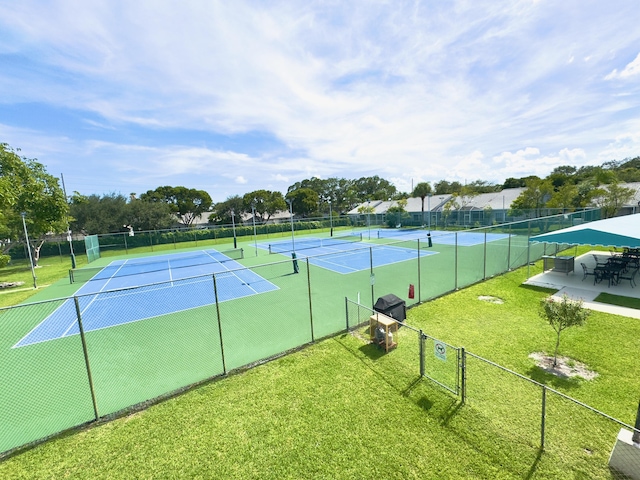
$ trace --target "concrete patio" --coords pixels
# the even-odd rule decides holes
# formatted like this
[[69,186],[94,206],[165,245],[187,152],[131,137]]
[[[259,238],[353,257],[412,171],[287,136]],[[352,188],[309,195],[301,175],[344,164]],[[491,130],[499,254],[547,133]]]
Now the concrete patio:
[[551,271],[546,271],[528,279],[524,284],[549,288],[558,290],[553,296],[560,299],[565,293],[570,299],[582,300],[585,308],[598,311],[640,319],[640,310],[621,307],[593,301],[599,294],[604,292],[614,295],[640,299],[640,272],[636,277],[637,287],[632,287],[629,280],[623,280],[617,285],[609,286],[607,281],[594,284],[594,276],[584,277],[581,263],[584,263],[591,273],[596,264],[594,253],[602,262],[611,255],[607,252],[599,251],[593,251],[575,258],[575,271],[568,274]]

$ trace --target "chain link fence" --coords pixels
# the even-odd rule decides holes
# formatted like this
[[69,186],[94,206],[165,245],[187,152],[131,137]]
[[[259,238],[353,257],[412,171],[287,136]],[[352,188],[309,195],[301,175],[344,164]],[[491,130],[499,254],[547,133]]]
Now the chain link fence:
[[[528,470],[528,478],[533,477],[544,452],[544,473],[555,478],[612,478],[621,479],[636,478],[640,472],[640,449],[632,443],[633,432],[640,436],[640,431],[629,425],[549,387],[472,353],[438,340],[408,325],[403,325],[400,330],[411,333],[400,336],[394,355],[389,355],[384,363],[375,366],[386,377],[407,377],[419,369],[421,378],[427,379],[457,396],[465,408],[464,429],[458,433],[488,456],[517,476]],[[345,298],[348,328],[364,341],[369,343],[370,316],[377,314],[373,309]],[[421,339],[416,359],[416,339]]]
[[[357,331],[366,340],[370,335],[368,321],[377,296],[393,293],[411,305],[425,301],[539,259],[559,247],[527,242],[531,234],[558,228],[574,221],[569,215],[558,218],[531,221],[473,231],[480,241],[467,243],[462,232],[444,232],[431,242],[426,238],[366,244],[338,255],[368,255],[368,267],[345,275],[313,265],[314,259],[337,254],[318,255],[299,261],[297,274],[290,259],[194,278],[0,309],[0,360],[4,370],[0,385],[0,409],[3,427],[0,436],[0,452],[8,452],[73,427],[139,407],[203,381],[268,360],[319,339],[348,330]],[[469,386],[465,386],[463,351],[405,325],[398,331],[403,368],[408,378],[427,377],[452,393],[487,408],[505,400],[491,392],[484,392],[476,381],[488,375],[486,365],[474,358],[469,365]],[[539,446],[538,421],[528,420],[511,434],[521,445]],[[38,341],[39,323],[57,312],[72,316],[72,322],[55,325]],[[406,261],[383,264],[382,248],[398,249],[407,253]],[[530,419],[538,407],[530,400],[511,409]],[[234,290],[239,278],[255,292],[238,298]],[[167,302],[167,312],[147,318],[144,312],[155,311],[161,302]],[[29,334],[33,340],[28,345],[19,343]],[[335,299],[358,298],[356,304]],[[267,282],[277,287],[270,290],[263,288]],[[530,396],[540,402],[541,392]],[[535,392],[537,385],[525,387]]]

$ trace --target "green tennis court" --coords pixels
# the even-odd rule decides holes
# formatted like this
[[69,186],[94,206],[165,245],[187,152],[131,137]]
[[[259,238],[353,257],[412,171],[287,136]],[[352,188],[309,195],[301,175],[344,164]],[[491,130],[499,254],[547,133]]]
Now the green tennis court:
[[[179,305],[188,303],[189,290],[170,300],[176,304],[176,311],[157,315],[143,321],[131,322],[18,348],[11,348],[45,318],[70,300],[56,299],[0,310],[0,359],[4,374],[0,382],[0,410],[3,414],[3,428],[0,432],[0,453],[89,421],[104,417],[226,372],[249,365],[313,341],[345,330],[345,296],[373,306],[379,296],[393,293],[410,304],[430,299],[493,274],[527,263],[527,236],[510,233],[506,238],[474,246],[435,245],[431,248],[419,240],[395,241],[388,239],[374,239],[371,246],[361,243],[369,258],[369,267],[345,274],[314,265],[311,257],[299,260],[299,271],[295,274],[291,260],[273,261],[279,257],[256,248],[254,256],[251,241],[240,245],[248,254],[238,262],[275,287],[258,295],[239,297],[230,293],[218,277],[227,273],[214,273],[208,278],[210,295],[224,297],[226,301],[181,310]],[[410,251],[409,259],[392,263],[376,262],[393,241],[393,247]],[[116,318],[128,316],[131,305],[120,301],[111,304],[109,314]],[[415,285],[416,297],[409,298],[409,285]],[[92,265],[107,265],[105,258],[94,261]],[[112,291],[96,295],[116,295]],[[44,290],[40,298],[51,295]],[[145,304],[135,306],[145,310]]]

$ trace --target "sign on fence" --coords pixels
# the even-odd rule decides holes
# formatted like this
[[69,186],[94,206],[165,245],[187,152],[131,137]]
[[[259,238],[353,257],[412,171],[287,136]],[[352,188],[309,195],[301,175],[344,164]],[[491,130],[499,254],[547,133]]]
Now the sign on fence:
[[446,347],[445,343],[435,340],[434,343],[434,351],[435,357],[441,360],[446,362],[447,358],[446,357]]

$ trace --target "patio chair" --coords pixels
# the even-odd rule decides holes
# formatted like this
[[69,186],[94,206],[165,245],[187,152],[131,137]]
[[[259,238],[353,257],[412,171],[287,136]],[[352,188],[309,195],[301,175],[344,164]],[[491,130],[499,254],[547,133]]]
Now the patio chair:
[[636,275],[638,271],[638,269],[634,269],[631,273],[625,274],[620,274],[618,277],[618,284],[623,280],[629,280],[632,288],[636,285],[635,278]]
[[[583,277],[582,281],[584,281],[590,275],[595,277],[595,271],[591,271],[590,273],[585,263],[581,263],[581,264],[583,271]],[[595,283],[595,279],[594,277],[594,281]]]
[[606,265],[606,262],[602,261],[600,261],[599,257],[597,255],[593,254],[594,260],[595,258],[596,267],[598,266],[602,266]]

